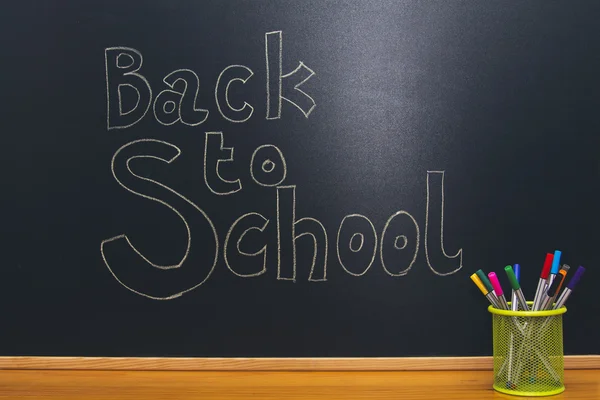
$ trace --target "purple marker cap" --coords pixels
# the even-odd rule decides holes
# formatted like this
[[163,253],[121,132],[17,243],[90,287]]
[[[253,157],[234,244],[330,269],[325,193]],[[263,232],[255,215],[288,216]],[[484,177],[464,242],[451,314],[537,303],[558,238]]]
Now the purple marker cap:
[[567,286],[568,289],[573,290],[575,286],[579,281],[581,277],[585,271],[585,267],[579,266],[577,270],[573,276],[570,280]]

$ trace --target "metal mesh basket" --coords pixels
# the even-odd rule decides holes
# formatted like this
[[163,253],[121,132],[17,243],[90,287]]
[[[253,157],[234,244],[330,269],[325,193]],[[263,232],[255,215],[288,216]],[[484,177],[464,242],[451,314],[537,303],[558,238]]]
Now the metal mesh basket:
[[493,314],[493,328],[494,390],[508,394],[526,396],[545,396],[557,394],[564,391],[564,366],[562,316],[566,311],[565,306],[557,310],[539,311],[512,311],[502,310],[489,306],[488,311]]

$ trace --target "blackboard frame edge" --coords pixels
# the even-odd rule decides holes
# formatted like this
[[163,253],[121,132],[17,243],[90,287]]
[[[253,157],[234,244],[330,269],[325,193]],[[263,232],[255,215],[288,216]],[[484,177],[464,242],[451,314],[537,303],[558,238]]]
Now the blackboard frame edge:
[[[182,358],[160,357],[61,357],[39,356],[1,356],[0,361],[0,370],[116,370],[175,371],[426,371],[471,370],[493,370],[493,356],[459,357],[425,357],[359,358]],[[600,355],[569,355],[564,357],[564,369],[600,369]]]

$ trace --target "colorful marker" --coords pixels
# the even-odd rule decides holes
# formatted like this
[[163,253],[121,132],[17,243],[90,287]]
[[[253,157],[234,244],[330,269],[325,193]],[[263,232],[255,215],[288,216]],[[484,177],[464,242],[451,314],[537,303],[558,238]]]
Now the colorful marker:
[[[552,283],[547,291],[547,297],[543,300],[539,310],[547,310],[551,308],[557,295],[558,294],[570,267],[567,265],[563,265],[556,275]],[[545,357],[545,356],[538,354],[538,357],[542,362],[546,368],[553,376],[556,381],[560,381],[560,379],[553,370],[551,366],[549,367],[546,365],[548,362]],[[546,328],[547,324],[550,322],[551,318],[549,317],[545,319],[540,328],[540,332],[543,332]],[[534,376],[537,369],[537,365],[534,369]],[[535,382],[535,377],[530,378]],[[556,256],[553,258],[556,259]]]
[[[517,295],[515,290],[513,288],[511,295],[511,310],[513,311],[518,311]],[[517,282],[520,282],[520,266],[519,264],[515,264],[513,268],[514,274],[516,278]]]
[[480,269],[479,270],[475,272],[479,278],[486,288],[489,294],[491,292],[491,296],[495,299],[496,303],[497,304],[498,304],[496,295],[494,291],[493,287],[486,274]]
[[[506,385],[508,389],[515,390],[517,389],[516,385],[512,382],[513,380],[513,364],[515,348],[514,347],[514,335],[512,331],[510,334],[508,361],[508,379]],[[518,311],[519,302],[518,301],[518,295],[513,285],[513,288],[511,298],[511,311]],[[510,270],[517,282],[519,282],[520,276],[520,264],[515,264],[513,269],[509,266],[505,267],[505,271],[509,274],[508,270]]]
[[541,299],[542,299],[543,293],[547,290],[546,287],[547,280],[549,275],[553,260],[553,254],[547,253],[546,256],[543,267],[538,284],[533,304],[533,311],[538,311]]
[[[558,309],[564,306],[564,304],[570,295],[581,276],[586,270],[581,265],[577,270],[567,286],[563,292],[559,297],[552,309]],[[541,326],[539,331],[543,332],[546,328],[552,317],[547,317]],[[560,291],[560,285],[555,295]],[[564,265],[559,273],[564,270]],[[566,276],[566,270],[563,275]],[[552,304],[553,300],[550,304]]]
[[585,267],[579,266],[577,270],[573,276],[570,280],[565,289],[559,297],[553,309],[561,308],[565,303],[573,291],[578,282],[585,271]]
[[[518,280],[515,273],[510,265],[505,267],[505,271],[508,277],[510,283],[512,287],[514,293],[516,293],[516,299],[518,299],[518,302],[525,311],[529,311],[529,308],[527,304]],[[518,303],[516,309],[514,304],[512,308],[515,312],[518,308]]]
[[562,274],[557,274],[557,277],[553,280],[552,284],[549,288],[540,306],[540,310],[545,310],[549,309],[552,305],[553,300],[558,292],[559,287],[561,286],[565,276],[566,276],[566,273]]
[[499,308],[497,301],[497,299],[493,293],[487,289],[485,285],[482,282],[477,273],[475,273],[471,275],[471,279],[476,285],[492,305],[493,307],[498,308]]
[[560,292],[563,283],[565,282],[566,276],[570,268],[570,266],[565,264],[564,263],[558,273],[557,278],[559,274],[563,276],[563,281],[559,285],[557,289],[557,292]]
[[551,310],[552,307],[552,303],[553,305],[555,301],[562,288],[562,286],[565,282],[566,278],[566,276],[570,268],[571,267],[565,264],[566,265],[563,265],[559,271],[559,275],[562,275],[562,280],[561,278],[560,283],[557,288],[556,292],[553,297],[549,306]]
[[557,250],[554,253],[550,275],[548,276],[547,287],[549,288],[552,284],[553,280],[557,278],[557,276],[560,266],[561,251]]
[[509,308],[505,298],[500,284],[497,275],[493,272],[489,272],[488,276],[496,294],[500,308],[505,310],[509,310]]

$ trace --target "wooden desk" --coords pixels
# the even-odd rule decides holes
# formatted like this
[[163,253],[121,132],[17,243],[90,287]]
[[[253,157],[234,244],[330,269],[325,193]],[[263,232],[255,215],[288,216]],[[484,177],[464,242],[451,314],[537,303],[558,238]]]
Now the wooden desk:
[[[520,398],[496,393],[491,387],[492,371],[453,371],[357,372],[202,372],[120,371],[48,371],[0,370],[0,399],[32,398],[64,400],[76,399],[97,400],[140,399],[144,400],[163,399],[277,399],[392,399],[396,400],[429,399],[459,400],[516,399]],[[552,400],[567,399],[600,399],[600,370],[565,370],[566,390],[563,394],[551,397]]]

